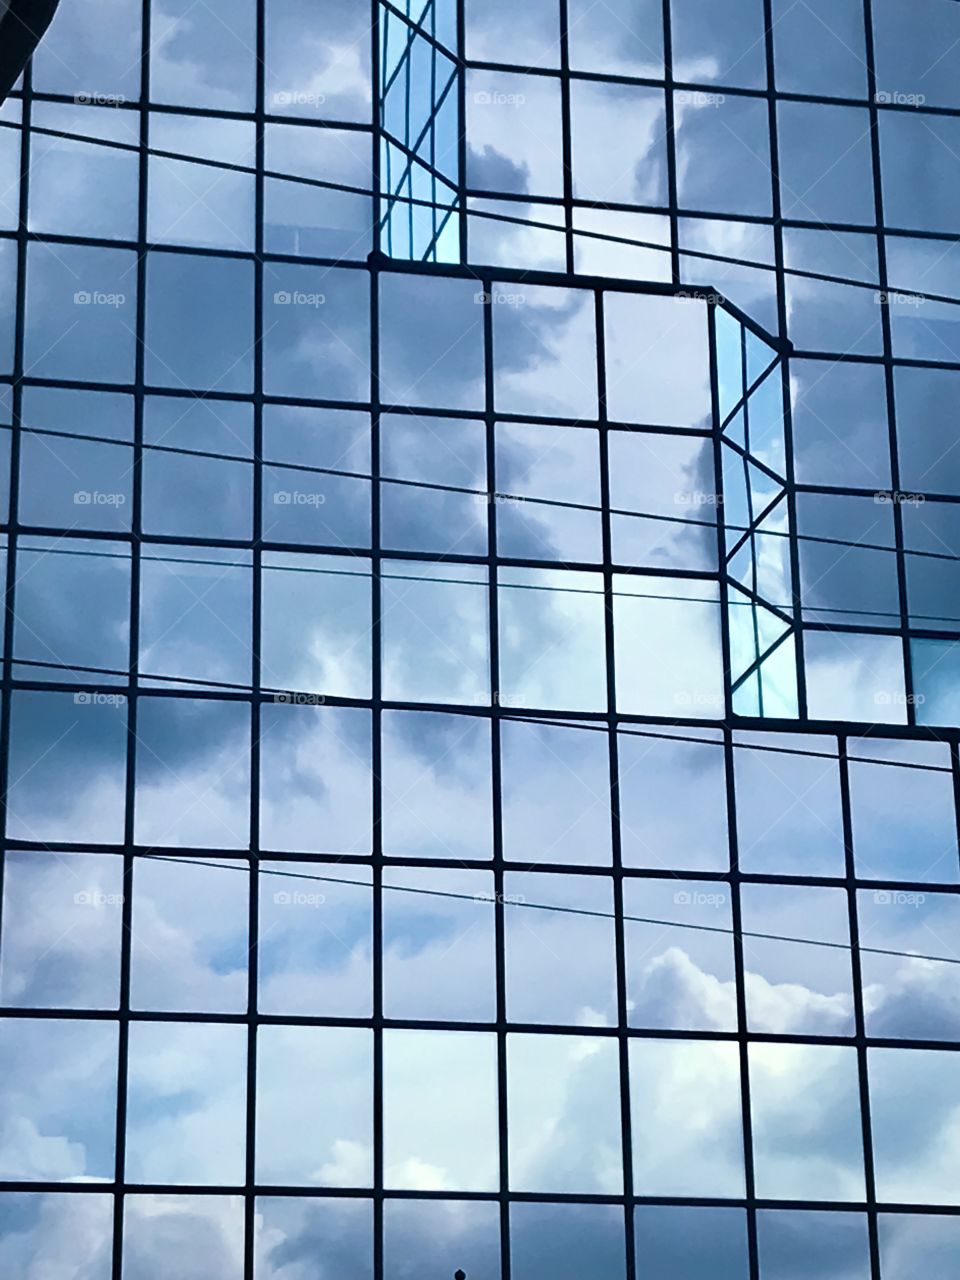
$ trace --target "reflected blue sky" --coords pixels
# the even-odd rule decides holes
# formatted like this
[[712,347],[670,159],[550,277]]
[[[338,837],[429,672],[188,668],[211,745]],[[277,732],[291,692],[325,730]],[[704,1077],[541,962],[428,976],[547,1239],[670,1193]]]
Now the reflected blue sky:
[[[417,0],[403,15],[348,0],[208,0],[132,0],[62,6],[21,94],[0,109],[0,150],[0,552],[11,554],[0,745],[6,756],[0,981],[0,1273],[53,1280],[144,1280],[405,1280],[462,1269],[474,1280],[853,1280],[944,1280],[958,1271],[957,717],[957,307],[922,295],[957,295],[958,6],[940,1],[852,0],[608,1]],[[407,191],[425,206],[381,208],[415,150]],[[406,20],[421,24],[406,56],[397,38]]]

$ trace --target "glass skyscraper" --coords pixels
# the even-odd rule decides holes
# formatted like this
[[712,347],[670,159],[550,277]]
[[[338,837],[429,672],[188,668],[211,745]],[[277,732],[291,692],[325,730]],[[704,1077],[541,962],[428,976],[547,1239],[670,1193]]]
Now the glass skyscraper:
[[954,1280],[960,1269],[960,4],[952,0],[66,0],[0,118],[0,512],[6,589],[0,739],[5,821],[0,924],[0,1275],[35,1280],[431,1280],[775,1280]]

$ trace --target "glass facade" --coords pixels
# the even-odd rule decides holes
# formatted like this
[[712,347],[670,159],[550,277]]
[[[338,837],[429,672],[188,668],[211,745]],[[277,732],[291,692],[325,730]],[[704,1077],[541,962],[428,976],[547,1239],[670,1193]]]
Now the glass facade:
[[960,562],[960,249],[960,5],[951,0],[323,0],[90,0],[64,5],[0,118],[0,533],[6,586],[0,739],[5,818],[0,925],[0,1274],[42,1280],[301,1280],[655,1280],[945,1280],[960,1273],[960,632],[954,564]]

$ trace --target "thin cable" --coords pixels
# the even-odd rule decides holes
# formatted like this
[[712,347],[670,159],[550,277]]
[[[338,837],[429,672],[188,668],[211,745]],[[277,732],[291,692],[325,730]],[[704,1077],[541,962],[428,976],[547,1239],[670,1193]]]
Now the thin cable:
[[[624,914],[622,919],[626,922],[731,936],[773,941],[852,952],[854,948],[848,943],[822,941],[792,936],[706,925]],[[503,895],[503,906],[613,921],[617,918],[614,913],[531,902]],[[372,883],[361,880],[272,869],[259,862],[259,874],[285,878],[355,887],[372,887]],[[382,889],[415,895],[475,903],[494,902],[493,895],[474,895],[384,883]],[[960,965],[960,959],[882,948],[861,946],[855,949],[862,953],[956,965]],[[226,860],[216,862],[188,857],[154,854],[143,854],[147,859],[244,872],[248,870],[245,866]]]
[[[165,544],[142,543],[142,557],[149,562],[192,566],[246,569],[251,567],[251,562],[195,557],[155,555],[151,549]],[[129,553],[82,550],[60,546],[46,548],[23,545],[20,549],[28,554],[41,555],[62,555],[128,561]],[[678,603],[721,604],[718,598],[675,595],[660,592],[612,591],[612,598],[637,599]],[[523,590],[572,595],[605,596],[602,588],[552,586],[540,583],[511,583],[502,581],[497,585],[505,590]],[[369,571],[323,568],[313,566],[272,564],[266,566],[267,571],[346,577],[370,577]],[[805,613],[834,614],[850,617],[900,619],[900,613],[892,611],[868,610],[804,604]],[[433,581],[454,585],[486,588],[490,585],[485,581],[452,577],[437,578],[414,574],[380,573],[380,579],[423,583]],[[728,608],[752,608],[759,604],[785,615],[793,609],[792,602],[779,604],[770,601],[727,599]],[[960,617],[911,613],[912,622],[939,622],[960,625]],[[561,561],[555,566],[528,567],[530,573],[552,573],[565,571]],[[267,555],[288,556],[313,554],[332,556],[333,552],[268,551]],[[876,548],[862,543],[840,542],[843,547],[873,550],[894,548]],[[40,539],[46,535],[20,534],[21,540]],[[657,519],[642,513],[620,513],[633,515],[642,519]],[[522,571],[526,567],[505,565],[501,568]],[[366,554],[347,558],[366,559]],[[634,575],[639,582],[647,575]],[[571,570],[576,573],[585,573],[591,570]],[[708,580],[719,582],[717,577]],[[675,518],[661,517],[667,521]],[[736,529],[740,526],[726,526]]]
[[[722,748],[724,743],[718,738],[640,728],[630,722],[618,721],[616,729],[617,734],[670,742],[681,742]],[[569,729],[585,732],[609,733],[609,727],[602,723],[566,720],[561,717],[550,719],[536,714],[520,715],[501,711],[500,719],[514,723]],[[252,692],[252,686],[223,681],[140,672],[142,680],[169,683],[187,687],[202,686],[225,692]],[[14,667],[38,667],[43,669],[90,673],[126,680],[129,674],[120,669],[94,667],[13,656]],[[838,762],[838,753],[822,752],[809,749],[784,747],[735,740],[732,744],[735,751],[748,751]],[[907,761],[848,755],[848,762],[925,772],[952,774],[952,767]],[[301,697],[314,699],[317,705],[325,705],[325,695],[306,690],[293,690],[270,686],[260,686],[259,694],[284,700]],[[734,732],[782,735],[785,731],[777,728],[759,729],[734,727]],[[825,736],[823,731],[799,728],[788,731],[801,736]],[[124,698],[128,696],[121,685],[113,692]],[[892,738],[888,742],[917,741]],[[341,705],[338,700],[330,705]]]
[[[482,489],[388,476],[379,476],[381,483],[461,495],[496,503],[517,503],[602,514],[603,508],[596,504],[502,492],[490,493]],[[144,450],[242,463],[284,470],[371,482],[371,474],[347,469],[248,457],[172,446],[144,444]],[[765,509],[758,522],[747,526],[724,522],[725,530],[762,537],[793,538],[801,542],[896,554],[897,548],[891,545],[793,532],[789,530],[762,528],[762,524],[778,503],[778,498],[772,506]],[[635,519],[708,529],[716,529],[717,519],[704,520],[653,512],[612,507],[609,514]],[[132,443],[107,437],[84,435],[47,428],[22,427],[29,433],[61,439],[83,439],[116,446],[132,447]],[[904,547],[904,555],[948,562],[960,561],[959,554]],[[888,502],[893,503],[892,491],[878,491]],[[772,607],[793,609],[793,604]],[[877,616],[898,616],[880,611]],[[871,614],[877,611],[854,611],[849,612]],[[0,430],[12,429],[0,425]]]
[[[262,177],[372,199],[374,194],[371,188],[263,169]],[[148,147],[147,154],[158,159],[166,159],[255,176],[259,171],[254,167]],[[702,250],[679,248],[680,257],[731,265],[776,274],[776,264],[729,256]],[[32,133],[114,149],[139,153],[140,145],[29,125]],[[573,236],[662,253],[672,254],[672,246],[609,233],[575,229]],[[468,207],[462,215],[561,234],[565,228],[556,224]],[[782,270],[784,275],[878,292],[880,284],[848,277],[784,266]],[[960,305],[960,298],[887,284],[886,294],[954,306]],[[434,201],[391,194],[383,197],[391,202],[432,209],[438,208]],[[0,121],[0,128],[20,130],[23,126],[18,122]],[[493,200],[502,198],[494,193],[470,198]],[[583,205],[584,211],[605,211],[603,206]],[[948,243],[957,243],[956,237],[944,237]]]

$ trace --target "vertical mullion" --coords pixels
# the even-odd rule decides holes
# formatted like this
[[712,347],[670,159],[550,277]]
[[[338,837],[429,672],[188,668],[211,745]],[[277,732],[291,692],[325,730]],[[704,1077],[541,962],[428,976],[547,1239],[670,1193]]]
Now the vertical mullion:
[[129,1062],[132,895],[134,866],[136,759],[139,687],[140,591],[142,535],[142,479],[147,245],[151,0],[143,0],[141,42],[140,138],[137,249],[137,294],[131,549],[130,642],[129,699],[127,709],[127,748],[125,794],[124,853],[120,980],[116,1149],[116,1183],[113,1248],[113,1280],[121,1280],[123,1264],[124,1197],[120,1189],[125,1184],[127,1089]]
[[502,828],[501,696],[500,692],[497,523],[496,421],[495,417],[493,312],[495,281],[486,275],[481,281],[484,333],[485,409],[488,529],[488,595],[491,705],[491,782],[493,802],[493,857],[495,934],[497,1059],[501,1269],[502,1280],[511,1280],[509,1180],[506,970],[504,900],[504,866]]
[[[747,1201],[747,1237],[750,1280],[759,1280],[760,1273],[755,1200],[755,1185],[749,1074],[746,998],[737,821],[737,804],[732,736],[729,725],[733,710],[731,641],[730,636],[730,598],[727,576],[726,530],[723,515],[723,445],[721,431],[719,384],[719,360],[716,331],[716,307],[720,304],[714,299],[707,306],[716,492],[719,496],[717,526],[717,551],[720,568],[721,645],[724,676],[724,755],[727,813],[728,867],[730,878],[732,939],[735,969],[738,1044],[741,1079],[741,1097],[745,1192]],[[745,336],[741,333],[741,353],[744,391],[746,387]],[[752,525],[752,511],[748,472],[748,525]],[[750,440],[745,433],[745,445]]]
[[757,1228],[756,1194],[749,1064],[749,1049],[742,914],[740,891],[742,877],[739,866],[737,819],[737,804],[732,735],[728,727],[724,734],[724,741],[730,859],[730,874],[734,960],[735,964],[738,1041],[741,1077],[741,1095],[745,1190],[747,1205],[748,1251],[750,1280],[760,1280],[759,1254]]
[[458,126],[458,164],[457,187],[460,220],[459,229],[460,261],[461,265],[467,264],[469,249],[466,189],[467,148],[466,104],[466,51],[465,0],[451,0],[457,6],[457,68]]
[[[373,264],[370,269],[370,467],[371,711],[372,866],[371,873],[372,914],[373,1114],[373,1280],[382,1280],[384,1271],[383,962],[382,714],[382,586],[380,460],[381,402],[380,397],[379,272]],[[374,184],[379,194],[381,143],[379,133],[383,118],[381,98],[380,23],[384,17],[378,0],[371,0],[371,28],[373,120]],[[379,215],[376,211],[372,263],[376,258]],[[389,215],[391,233],[389,242],[392,250],[392,227],[394,212]]]
[[901,483],[896,418],[892,331],[889,298],[889,282],[887,261],[878,110],[873,15],[873,0],[864,0],[864,22],[873,179],[874,187],[879,290],[883,301],[880,308],[883,345],[883,362],[888,413],[888,427],[892,489],[894,495],[893,514],[897,570],[907,723],[916,724],[911,644],[909,637],[909,609],[907,592],[902,507],[899,500]]
[[[788,325],[782,207],[780,179],[775,47],[772,0],[764,0],[764,10],[767,74],[768,117],[770,136],[774,251],[777,287],[778,336],[782,344],[788,340]],[[786,464],[785,472],[789,526],[789,548],[792,582],[792,596],[795,637],[799,716],[805,718],[807,711],[806,677],[803,653],[803,623],[797,513],[792,427],[791,388],[788,354],[783,354],[781,376],[784,404],[784,440]]]
[[[30,157],[30,126],[32,111],[32,60],[24,69],[21,107],[18,227],[17,232],[17,273],[15,307],[15,337],[12,391],[9,530],[5,571],[5,607],[3,629],[3,694],[0,709],[0,759],[5,835],[7,829],[10,751],[17,544],[20,478],[20,464],[26,304],[26,275],[27,271]],[[6,849],[0,844],[0,931],[3,926],[3,908]]]
[[571,86],[569,62],[568,0],[559,0],[560,31],[562,146],[566,273],[573,276],[575,269],[573,222],[572,116],[571,111]]
[[256,1123],[259,944],[259,881],[260,771],[262,723],[261,691],[262,611],[263,372],[264,234],[265,178],[266,0],[256,0],[256,133],[254,307],[254,451],[251,643],[250,835],[248,890],[248,947],[246,1117],[244,1280],[254,1279],[256,1248]]
[[681,273],[679,245],[678,187],[677,169],[673,58],[671,0],[662,0],[664,72],[665,116],[669,210],[671,233],[671,273],[673,282],[678,285],[681,281]]
[[716,310],[717,302],[707,303],[708,338],[712,408],[714,483],[717,496],[717,551],[719,574],[719,595],[721,614],[721,644],[724,679],[724,692],[725,718],[733,715],[733,681],[730,630],[730,598],[724,513],[723,454],[724,447],[721,430],[719,406],[719,360],[716,337]]
[[872,1280],[880,1280],[879,1238],[870,1104],[864,1004],[863,999],[855,857],[854,853],[848,751],[848,737],[844,734],[839,741],[840,784],[850,945],[851,971],[853,992],[860,1106],[871,1269]]
[[605,362],[604,294],[598,289],[595,294],[596,349],[598,388],[601,523],[605,617],[605,646],[607,693],[607,727],[609,771],[617,996],[617,1018],[621,1097],[621,1128],[626,1264],[626,1280],[636,1280],[635,1218],[633,1203],[633,1172],[628,1021],[628,999],[623,872],[620,819],[619,744],[617,729],[616,667],[611,499],[610,493],[609,440]]

